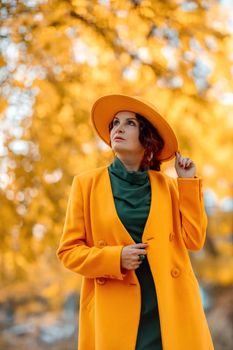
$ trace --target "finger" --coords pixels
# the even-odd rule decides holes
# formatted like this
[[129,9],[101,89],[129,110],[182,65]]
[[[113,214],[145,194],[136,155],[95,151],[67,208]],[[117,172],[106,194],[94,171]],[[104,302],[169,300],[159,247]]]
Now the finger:
[[139,260],[141,262],[145,259],[145,255],[140,254],[140,255],[135,256],[131,259],[133,259],[133,262],[137,262],[138,264]]
[[180,153],[177,159],[178,162],[182,162],[184,158]]
[[138,267],[137,265],[135,269],[137,269],[141,266],[139,264]]
[[181,165],[186,166],[188,164],[193,163],[192,159],[191,159],[187,157],[181,157],[179,160],[179,164],[183,164]]
[[185,167],[186,163],[188,159],[187,158],[183,158],[179,161],[179,165],[182,167]]
[[188,158],[187,157],[186,164],[187,165],[193,164],[193,163],[192,159]]
[[185,165],[185,168],[190,168],[192,165],[192,161],[187,161]]
[[142,255],[140,254],[145,255],[147,254],[147,251],[144,249],[134,249],[136,250],[132,251],[132,254],[135,256]]
[[139,267],[141,263],[142,262],[138,262],[133,265],[134,267],[134,269]]
[[184,158],[180,155],[177,159],[178,164],[181,165]]
[[187,158],[183,158],[182,163],[183,166],[185,167],[188,161],[188,159]]
[[140,259],[139,256],[135,256],[133,257],[132,257],[128,263],[129,266],[134,266],[142,263],[143,260]]
[[135,249],[141,248],[145,248],[149,245],[146,243],[138,243],[134,245],[131,245],[132,248]]
[[138,262],[139,261],[139,257],[137,254],[136,256],[132,256],[130,260],[130,263],[133,264]]
[[135,264],[130,264],[128,267],[129,270],[133,270],[139,267],[139,263],[133,263]]
[[141,261],[142,260],[137,259],[137,260],[132,262],[133,267],[134,266],[136,266],[140,265]]
[[146,257],[146,255],[144,254],[140,254],[139,257],[139,259],[143,261]]
[[194,163],[190,158],[188,161],[189,166],[191,164],[195,164]]
[[185,167],[188,160],[188,158],[184,158],[183,157],[182,162],[183,167]]

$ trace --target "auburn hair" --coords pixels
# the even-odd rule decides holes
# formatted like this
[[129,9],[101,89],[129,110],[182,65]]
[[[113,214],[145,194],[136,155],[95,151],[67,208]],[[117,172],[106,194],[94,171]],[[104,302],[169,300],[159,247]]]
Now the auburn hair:
[[145,118],[141,115],[137,113],[136,112],[136,117],[139,122],[139,140],[143,146],[145,150],[144,155],[141,162],[140,168],[144,169],[146,167],[151,169],[154,170],[160,171],[160,167],[161,163],[157,158],[164,146],[164,141],[160,135],[157,129]]
[[[160,162],[157,158],[164,146],[164,141],[160,135],[157,129],[145,118],[141,115],[135,112],[135,116],[139,123],[139,140],[145,150],[144,155],[141,162],[140,167],[141,170],[147,168],[154,170],[160,171],[161,160]],[[111,131],[113,127],[113,120],[109,125],[109,131]]]

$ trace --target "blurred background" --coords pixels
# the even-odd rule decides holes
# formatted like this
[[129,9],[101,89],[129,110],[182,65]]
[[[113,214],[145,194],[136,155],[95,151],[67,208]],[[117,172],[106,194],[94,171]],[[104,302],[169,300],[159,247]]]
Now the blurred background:
[[[62,231],[68,197],[73,176],[85,170],[111,163],[112,153],[95,135],[90,125],[90,109],[96,98],[109,93],[120,93],[140,96],[155,104],[175,130],[182,154],[193,159],[197,166],[197,174],[203,178],[205,203],[209,221],[205,246],[201,251],[190,254],[195,272],[200,284],[202,298],[216,350],[231,350],[233,342],[233,217],[232,177],[233,171],[232,153],[233,125],[233,0],[172,0],[70,0],[1,0],[0,11],[0,175],[0,201],[1,209],[0,232],[0,349],[40,349],[73,350],[77,348],[78,304],[80,277],[62,267],[55,254]],[[175,176],[174,161],[163,163],[162,170],[171,176]]]

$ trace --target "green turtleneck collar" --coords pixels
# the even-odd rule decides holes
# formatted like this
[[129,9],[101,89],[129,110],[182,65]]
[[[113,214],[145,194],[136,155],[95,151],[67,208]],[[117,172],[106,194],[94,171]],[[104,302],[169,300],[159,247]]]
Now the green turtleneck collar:
[[145,184],[148,180],[148,176],[147,169],[140,171],[128,171],[125,167],[123,163],[121,162],[119,158],[115,157],[115,158],[112,163],[109,167],[109,170],[118,177],[130,183],[141,185]]

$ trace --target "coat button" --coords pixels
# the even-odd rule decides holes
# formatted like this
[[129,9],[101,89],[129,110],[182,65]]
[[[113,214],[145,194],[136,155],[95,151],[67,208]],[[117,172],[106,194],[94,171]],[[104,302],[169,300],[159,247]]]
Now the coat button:
[[169,236],[169,240],[172,241],[173,241],[175,236],[174,232],[171,232]]
[[173,268],[171,271],[172,278],[173,277],[175,278],[179,277],[179,276],[181,272],[179,268]]
[[106,241],[102,240],[99,240],[98,242],[98,246],[101,248],[105,247],[107,245]]
[[96,278],[96,282],[101,285],[105,284],[106,283],[106,279],[103,277],[98,277],[100,278]]

